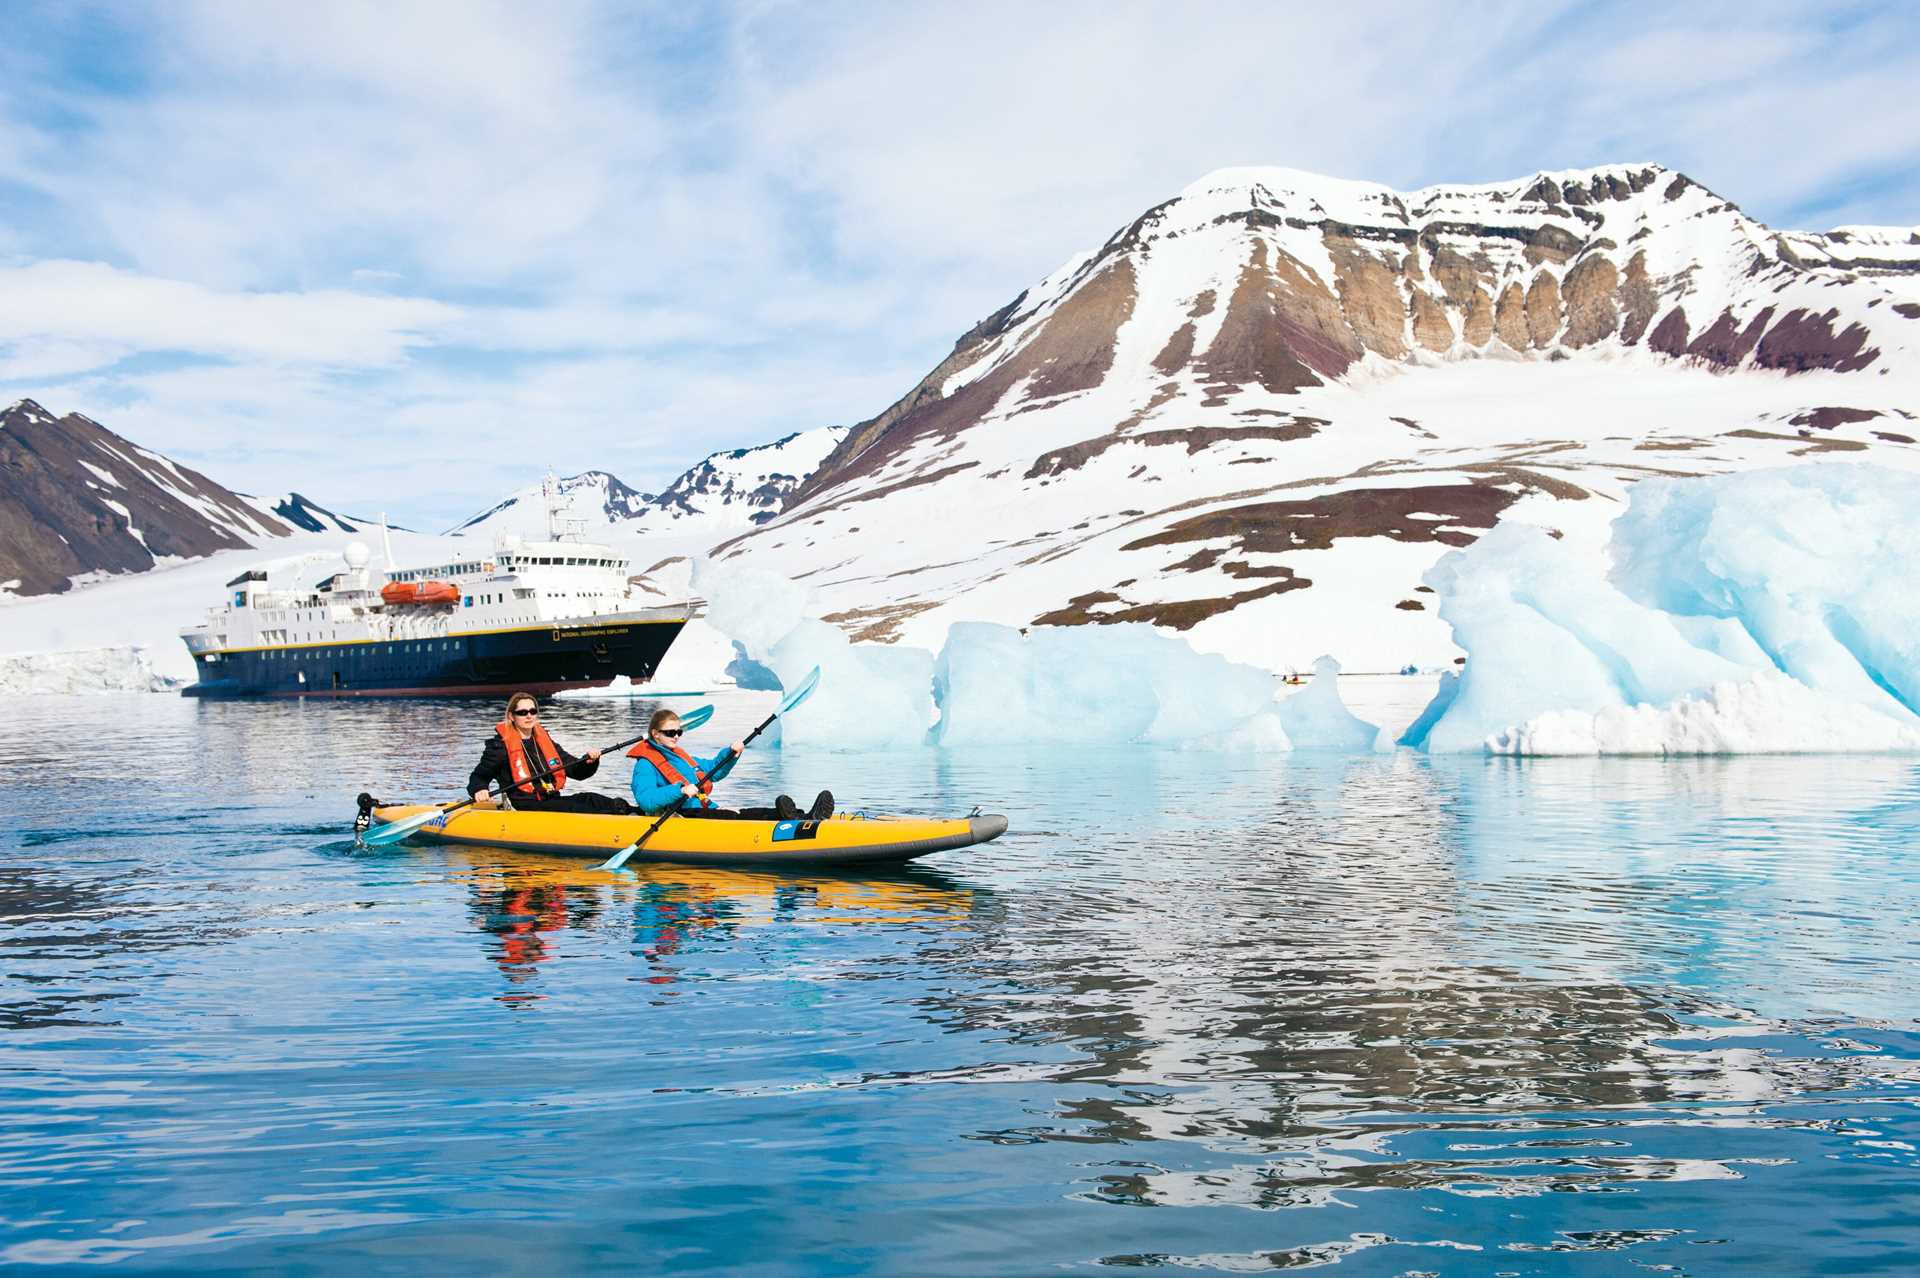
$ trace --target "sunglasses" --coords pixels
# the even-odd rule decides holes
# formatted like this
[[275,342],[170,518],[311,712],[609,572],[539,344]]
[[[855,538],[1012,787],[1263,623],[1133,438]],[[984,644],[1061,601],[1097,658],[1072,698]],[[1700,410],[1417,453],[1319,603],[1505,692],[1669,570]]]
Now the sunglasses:
[[655,734],[662,737],[673,738],[679,738],[682,734],[683,730],[679,728],[672,729],[657,729]]
[[511,713],[516,716],[538,716],[540,713],[537,708],[527,707],[514,710]]

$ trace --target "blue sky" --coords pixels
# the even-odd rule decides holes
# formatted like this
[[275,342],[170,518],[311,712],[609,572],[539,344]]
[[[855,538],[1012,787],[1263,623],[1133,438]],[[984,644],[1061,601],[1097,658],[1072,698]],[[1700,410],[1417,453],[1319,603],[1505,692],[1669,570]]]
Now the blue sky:
[[555,469],[607,468],[640,488],[663,483],[709,451],[872,415],[910,387],[981,315],[1206,171],[1233,164],[1282,164],[1406,188],[1624,161],[1654,161],[1686,172],[1775,227],[1920,223],[1920,6],[1825,4],[841,4],[135,3],[44,5],[14,2],[0,38],[0,400],[31,395],[56,412],[82,411],[227,483],[440,528]]

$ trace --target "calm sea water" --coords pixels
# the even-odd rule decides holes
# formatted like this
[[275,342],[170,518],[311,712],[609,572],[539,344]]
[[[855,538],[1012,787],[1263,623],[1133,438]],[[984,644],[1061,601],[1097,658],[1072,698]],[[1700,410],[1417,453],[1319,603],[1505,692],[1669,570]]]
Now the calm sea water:
[[[437,848],[355,849],[351,795],[456,797],[497,707],[459,702],[231,705],[125,697],[15,700],[0,763],[0,1270],[330,1273],[1042,1274],[1104,1266],[1240,1271],[1336,1264],[1347,1274],[1920,1273],[1920,763],[1890,758],[1625,761],[1260,757],[1136,750],[752,755],[727,787],[744,799],[832,786],[846,809],[1008,813],[1009,836],[899,874],[810,877],[655,867],[608,875],[572,862]],[[650,705],[638,702],[555,708],[548,723],[576,751],[634,734]],[[702,737],[717,745],[763,714],[768,699],[735,695]],[[624,764],[597,785],[623,791]]]

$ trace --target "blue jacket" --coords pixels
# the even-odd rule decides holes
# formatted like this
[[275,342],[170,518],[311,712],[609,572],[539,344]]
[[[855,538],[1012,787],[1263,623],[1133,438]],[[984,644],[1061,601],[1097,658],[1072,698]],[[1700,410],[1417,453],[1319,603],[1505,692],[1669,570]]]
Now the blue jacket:
[[[634,805],[649,814],[658,814],[679,802],[680,806],[693,809],[700,807],[699,799],[685,799],[680,794],[679,784],[668,780],[654,763],[643,757],[635,757],[631,782]],[[716,782],[724,778],[738,759],[724,746],[721,751],[706,760],[694,755],[698,768]],[[693,777],[687,777],[688,784],[696,783]]]

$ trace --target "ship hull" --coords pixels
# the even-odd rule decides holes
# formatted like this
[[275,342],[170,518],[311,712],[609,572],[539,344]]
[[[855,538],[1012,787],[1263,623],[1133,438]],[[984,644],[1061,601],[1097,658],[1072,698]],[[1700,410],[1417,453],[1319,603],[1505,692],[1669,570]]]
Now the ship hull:
[[537,694],[605,685],[621,674],[637,683],[649,679],[685,623],[678,618],[569,627],[535,627],[404,641],[354,640],[223,651],[195,656],[200,681],[183,690],[183,695],[202,697],[305,697],[495,696],[519,690]]

